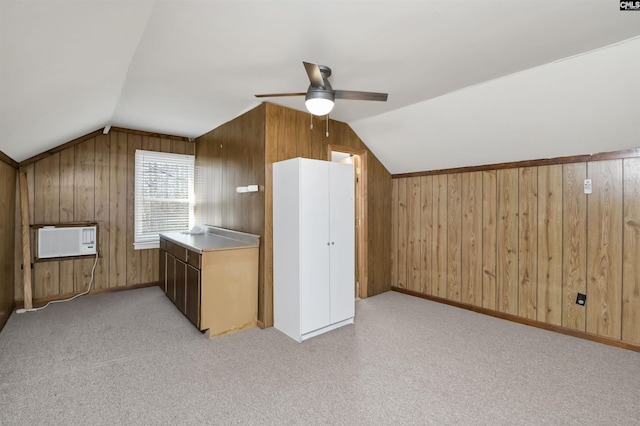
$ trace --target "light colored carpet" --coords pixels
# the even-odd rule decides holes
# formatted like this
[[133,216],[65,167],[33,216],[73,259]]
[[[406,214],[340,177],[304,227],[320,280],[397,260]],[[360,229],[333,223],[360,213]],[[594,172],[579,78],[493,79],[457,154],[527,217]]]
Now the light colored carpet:
[[262,425],[305,424],[374,425],[423,424],[572,424],[639,425],[640,421],[640,354],[513,323],[393,292],[356,302],[356,323],[298,344],[274,329],[251,329],[209,341],[184,318],[157,287],[80,298],[69,303],[53,305],[43,311],[12,315],[0,336],[0,425],[50,424],[129,424],[243,424]]

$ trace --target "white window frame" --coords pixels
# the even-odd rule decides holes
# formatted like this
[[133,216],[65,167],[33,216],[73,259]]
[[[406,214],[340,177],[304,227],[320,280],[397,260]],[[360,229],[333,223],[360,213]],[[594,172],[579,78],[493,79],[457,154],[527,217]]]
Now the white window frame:
[[[174,231],[188,231],[194,224],[195,197],[194,192],[195,155],[176,154],[156,151],[136,150],[135,155],[135,170],[134,231],[134,246],[135,250],[159,248],[159,233]],[[145,175],[144,163],[153,163],[187,166],[187,172],[188,198],[151,197],[143,182]],[[162,200],[166,202],[188,203],[189,211],[187,220],[189,225],[185,227],[157,227],[151,231],[148,225],[144,224],[150,220],[145,219],[145,213],[150,213],[154,210],[145,203],[145,199]],[[145,176],[149,178],[149,173]]]

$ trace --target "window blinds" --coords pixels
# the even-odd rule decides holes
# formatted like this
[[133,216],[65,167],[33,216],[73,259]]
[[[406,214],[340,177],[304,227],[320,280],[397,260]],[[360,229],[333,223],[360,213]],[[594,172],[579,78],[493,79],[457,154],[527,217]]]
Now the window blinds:
[[190,229],[194,221],[194,156],[151,151],[136,150],[135,159],[135,249],[155,248],[159,246],[159,233],[170,231],[184,231]]

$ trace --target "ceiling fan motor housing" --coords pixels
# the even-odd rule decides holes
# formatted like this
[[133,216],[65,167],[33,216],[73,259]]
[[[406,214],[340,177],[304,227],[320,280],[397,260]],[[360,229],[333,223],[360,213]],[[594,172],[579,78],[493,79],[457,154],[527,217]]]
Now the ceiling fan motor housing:
[[334,92],[327,78],[331,75],[331,70],[328,66],[320,65],[318,67],[323,78],[324,86],[315,86],[312,84],[310,84],[305,97],[305,100],[311,99],[315,99],[320,98],[329,100],[334,101]]

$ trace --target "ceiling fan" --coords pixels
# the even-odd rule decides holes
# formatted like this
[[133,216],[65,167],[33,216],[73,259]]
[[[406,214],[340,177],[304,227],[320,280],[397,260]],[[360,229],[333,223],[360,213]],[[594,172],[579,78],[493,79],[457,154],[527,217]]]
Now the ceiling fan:
[[309,112],[314,115],[320,116],[327,115],[333,108],[335,99],[358,100],[383,101],[387,101],[388,93],[383,93],[341,90],[333,90],[328,80],[331,75],[331,70],[329,67],[312,63],[303,62],[306,71],[309,78],[310,82],[307,92],[291,93],[268,94],[254,95],[259,98],[266,97],[305,96],[305,104]]

